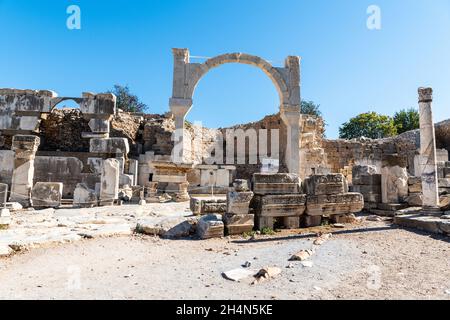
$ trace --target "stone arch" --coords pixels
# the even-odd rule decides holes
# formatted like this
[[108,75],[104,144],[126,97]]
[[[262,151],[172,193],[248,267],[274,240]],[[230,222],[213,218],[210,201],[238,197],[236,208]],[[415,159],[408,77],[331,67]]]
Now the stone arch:
[[259,57],[242,53],[229,53],[209,59],[202,64],[194,65],[191,71],[191,75],[187,89],[186,95],[192,99],[194,95],[196,87],[197,87],[201,79],[211,70],[225,64],[236,63],[250,65],[258,68],[264,72],[271,80],[275,87],[278,93],[280,101],[280,106],[286,103],[284,101],[289,101],[288,86],[280,71],[275,68],[267,61]]
[[[193,103],[193,96],[196,88],[202,77],[212,69],[224,64],[231,63],[238,63],[252,65],[262,70],[272,81],[279,95],[280,101],[280,115],[287,128],[287,144],[284,162],[291,173],[299,173],[300,164],[299,153],[300,125],[300,58],[297,56],[290,56],[286,58],[284,67],[274,67],[267,61],[257,56],[241,53],[230,53],[217,56],[209,59],[203,63],[191,63],[189,49],[181,49],[173,48],[174,61],[173,84],[172,96],[169,101],[170,110],[174,117],[176,131],[176,145],[181,147],[174,153],[176,158],[173,162],[187,162],[188,157],[185,151],[188,143],[184,137],[184,126],[185,118],[192,107]],[[177,151],[181,151],[179,155]]]

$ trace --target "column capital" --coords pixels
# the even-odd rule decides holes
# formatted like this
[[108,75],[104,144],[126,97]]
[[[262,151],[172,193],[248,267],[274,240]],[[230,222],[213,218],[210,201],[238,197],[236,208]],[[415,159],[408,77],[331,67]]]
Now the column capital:
[[429,87],[423,88],[425,87],[422,87],[418,89],[419,97],[419,102],[432,102],[433,98],[433,89]]

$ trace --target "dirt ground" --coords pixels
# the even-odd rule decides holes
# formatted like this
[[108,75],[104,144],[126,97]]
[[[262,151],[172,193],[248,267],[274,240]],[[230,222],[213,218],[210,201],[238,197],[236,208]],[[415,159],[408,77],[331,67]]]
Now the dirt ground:
[[[229,238],[200,241],[192,239],[178,240],[167,240],[146,236],[118,237],[87,240],[45,249],[37,249],[0,260],[0,299],[216,299],[220,300],[235,299],[450,299],[450,243],[449,239],[397,228],[388,222],[366,222],[343,229],[332,229],[323,226],[322,232],[333,231],[331,240],[317,248],[311,259],[313,267],[305,267],[299,262],[288,262],[291,255],[301,250],[313,247],[314,235],[295,232],[282,232],[270,237],[260,236],[251,241],[243,238]],[[224,279],[222,272],[241,267],[248,260],[251,264],[250,268],[257,270],[266,266],[280,267],[282,271],[278,277],[253,285],[251,277],[240,282],[234,282]]]

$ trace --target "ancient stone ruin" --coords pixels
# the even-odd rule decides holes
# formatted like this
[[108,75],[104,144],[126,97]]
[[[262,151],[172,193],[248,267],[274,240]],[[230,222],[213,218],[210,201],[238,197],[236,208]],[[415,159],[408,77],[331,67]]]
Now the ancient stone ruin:
[[[432,232],[450,233],[447,222],[440,217],[448,214],[450,187],[450,121],[433,124],[432,109],[432,89],[419,88],[420,129],[387,139],[328,140],[324,138],[324,121],[318,117],[301,114],[300,79],[300,57],[287,57],[284,67],[275,67],[259,57],[240,53],[225,54],[200,63],[191,63],[188,49],[174,49],[173,93],[169,100],[169,112],[164,115],[128,113],[116,108],[116,97],[112,94],[82,93],[81,98],[60,97],[53,91],[0,89],[0,227],[6,228],[11,221],[11,208],[85,208],[139,204],[189,202],[192,213],[198,218],[194,221],[182,220],[181,235],[191,234],[193,224],[200,239],[248,233],[255,229],[314,227],[326,223],[343,223],[362,211],[385,216],[396,216],[396,223],[427,229],[432,222]],[[211,69],[227,63],[249,64],[261,69],[272,80],[280,98],[279,113],[270,115],[259,121],[230,128],[210,129],[189,124],[184,120],[192,107],[195,89],[201,78]],[[57,109],[65,100],[74,100],[80,109]],[[141,225],[141,229],[157,234],[161,232]]]

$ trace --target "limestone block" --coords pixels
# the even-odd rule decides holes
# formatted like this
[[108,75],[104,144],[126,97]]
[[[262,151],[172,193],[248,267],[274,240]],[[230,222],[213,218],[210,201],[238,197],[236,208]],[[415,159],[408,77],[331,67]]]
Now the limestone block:
[[202,239],[206,239],[220,237],[224,237],[224,224],[222,220],[222,215],[210,214],[199,219],[197,226],[197,235]]
[[267,195],[290,194],[296,194],[300,193],[301,189],[301,182],[300,178],[296,175],[292,174],[272,174],[258,173],[253,175],[253,192],[258,195]]
[[406,167],[395,166],[393,167],[382,167],[382,203],[399,203],[403,201],[408,195],[408,175]]
[[186,237],[193,233],[194,229],[193,222],[187,218],[183,217],[173,216],[175,217],[150,217],[139,221],[136,228],[137,232],[138,232],[150,235],[158,235],[164,238],[177,238]]
[[236,179],[235,181],[234,179],[233,186],[234,190],[238,192],[244,192],[249,191],[248,182],[246,179]]
[[55,208],[60,206],[63,192],[63,183],[47,182],[39,182],[35,184],[32,190],[32,203],[33,207],[38,208]]
[[345,194],[331,195],[308,195],[306,205],[306,214],[310,216],[327,216],[345,214],[353,213],[357,213],[363,210],[364,206],[364,199],[362,194],[356,193],[343,193]]
[[254,227],[254,214],[225,214],[223,217],[224,224],[228,235],[234,235],[241,234],[247,232],[251,232]]
[[356,165],[352,167],[352,175],[353,179],[358,179],[362,176],[369,176],[377,174],[377,167],[373,165]]
[[421,193],[410,193],[408,197],[406,199],[407,204],[414,207],[421,207],[423,204],[423,197]]
[[253,198],[251,203],[251,207],[255,209],[257,216],[279,217],[300,216],[305,212],[306,195],[300,194],[286,195],[270,195],[262,196],[258,195]]
[[108,159],[104,161],[102,167],[101,181],[100,192],[100,201],[102,205],[112,205],[114,201],[118,199],[119,186],[120,164],[118,160],[114,159]]
[[31,160],[34,159],[35,154],[37,151],[40,144],[40,138],[36,136],[32,135],[15,135],[12,140],[12,145],[11,150],[15,151],[15,155],[16,159],[18,158],[23,159],[27,159]]
[[99,138],[94,138],[90,140],[90,152],[93,153],[117,154],[128,154],[130,150],[128,140],[125,138],[109,138],[105,139]]
[[227,193],[227,213],[238,214],[247,214],[249,213],[249,209],[250,203],[253,197],[253,192],[236,192],[235,191]]
[[7,201],[8,197],[8,185],[6,184],[0,183],[0,208],[3,208],[5,205]]
[[90,126],[89,127],[93,133],[109,133],[110,131],[110,120],[98,119],[92,118],[94,119],[90,119],[88,125]]
[[89,189],[86,184],[82,183],[78,183],[76,187],[74,193],[74,197],[73,202],[74,206],[85,208],[93,207],[97,205],[98,201],[97,196],[95,190]]
[[214,186],[216,181],[216,176],[217,170],[210,170],[202,169],[201,172],[200,184],[202,187],[207,186]]
[[330,174],[326,175],[314,175],[306,178],[304,182],[304,186],[306,194],[311,195],[341,194],[347,192],[345,180],[346,180],[342,174]]
[[194,215],[199,215],[213,213],[225,213],[227,209],[227,203],[226,199],[215,198],[201,197],[196,197],[194,196],[190,198],[190,208]]
[[133,185],[131,186],[136,186],[138,181],[139,175],[139,164],[138,160],[133,159],[129,159],[128,162],[129,170],[128,168],[128,173],[133,176]]

